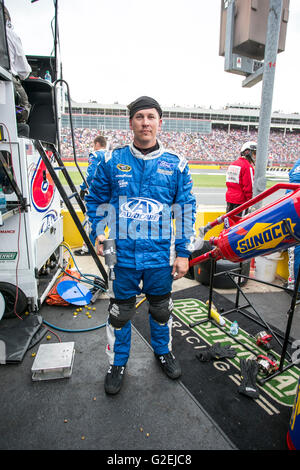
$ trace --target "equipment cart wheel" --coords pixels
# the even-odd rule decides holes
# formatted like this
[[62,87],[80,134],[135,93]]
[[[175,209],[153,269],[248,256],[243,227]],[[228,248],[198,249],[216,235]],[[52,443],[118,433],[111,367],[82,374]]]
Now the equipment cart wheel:
[[5,303],[5,309],[4,313],[3,318],[12,318],[16,316],[14,312],[15,312],[15,307],[16,297],[17,295],[16,312],[19,316],[23,314],[28,305],[27,297],[21,289],[12,284],[4,282],[0,282],[0,291],[4,299]]

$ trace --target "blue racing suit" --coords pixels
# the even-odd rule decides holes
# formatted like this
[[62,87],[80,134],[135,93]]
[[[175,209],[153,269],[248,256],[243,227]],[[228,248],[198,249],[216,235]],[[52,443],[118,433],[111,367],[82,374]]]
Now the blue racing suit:
[[[194,230],[196,203],[192,190],[192,180],[186,160],[171,152],[166,151],[159,142],[159,148],[148,154],[144,155],[132,145],[119,148],[105,154],[105,163],[98,166],[88,194],[86,198],[87,212],[91,225],[91,238],[92,242],[109,227],[110,233],[109,237],[116,239],[117,255],[117,263],[115,267],[115,279],[110,284],[111,299],[107,327],[108,344],[107,348],[110,364],[121,366],[127,363],[130,349],[131,319],[135,312],[135,303],[136,295],[144,291],[149,302],[150,325],[152,346],[156,354],[165,354],[172,350],[171,322],[172,303],[171,296],[172,280],[171,271],[176,256],[188,258],[190,254],[189,244],[194,238]],[[143,289],[139,286],[143,280]]]
[[[89,154],[88,162],[88,166],[86,174],[86,180],[88,185],[90,186],[94,176],[97,166],[100,162],[104,160],[105,152],[104,150],[96,150],[98,151],[94,151]],[[88,189],[84,180],[80,186],[80,190],[84,190]]]
[[[294,288],[294,284],[299,270],[300,264],[300,244],[295,246],[288,249],[288,256],[289,260],[288,262],[289,272],[288,287]],[[300,159],[298,159],[289,173],[289,179],[290,183],[295,183],[300,184]],[[298,291],[300,293],[300,285]]]
[[[86,173],[86,183],[84,180],[80,186],[80,190],[83,191],[87,192],[88,191],[88,187],[90,186],[97,168],[97,166],[99,163],[104,161],[105,151],[103,150],[96,150],[98,151],[94,151],[89,154],[88,163],[88,167]],[[83,222],[83,226],[84,228],[89,237],[90,229],[89,222],[87,217],[86,217]],[[88,253],[88,249],[84,241],[81,250],[84,252]],[[87,186],[86,184],[87,181]]]

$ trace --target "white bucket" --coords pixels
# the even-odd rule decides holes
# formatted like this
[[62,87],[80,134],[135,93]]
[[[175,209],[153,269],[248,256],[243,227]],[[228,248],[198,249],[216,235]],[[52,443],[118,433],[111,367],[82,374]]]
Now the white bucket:
[[282,259],[280,251],[269,255],[255,257],[255,278],[263,281],[272,283],[275,280],[278,261]]

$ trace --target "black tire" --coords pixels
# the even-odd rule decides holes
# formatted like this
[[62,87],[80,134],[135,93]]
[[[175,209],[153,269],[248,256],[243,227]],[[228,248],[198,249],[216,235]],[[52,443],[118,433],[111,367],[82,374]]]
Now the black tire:
[[[194,279],[201,283],[205,285],[209,285],[209,273],[208,276],[208,284],[205,284],[207,276],[207,273],[211,272],[210,271],[210,261],[208,258],[208,260],[193,266],[194,272]],[[204,242],[203,246],[201,250],[197,250],[191,254],[193,259],[207,252],[212,251],[213,247],[208,241],[204,241]]]
[[[227,289],[231,289],[236,287],[232,279],[227,274],[226,276],[226,271],[231,271],[240,267],[240,263],[236,262],[232,262],[227,260],[222,259],[217,261],[216,266],[216,273],[224,272],[224,273],[214,278],[214,282],[213,286],[216,288]],[[250,267],[250,261],[246,261],[242,263],[241,269],[241,273],[249,277]],[[246,278],[241,278],[240,287],[246,284],[247,280]],[[238,276],[233,277],[236,283],[238,283]],[[238,275],[240,273],[237,271]]]
[[[204,244],[201,250],[196,250],[191,254],[190,259],[191,260],[207,252],[207,251],[211,251],[213,248],[208,241],[204,241]],[[196,279],[195,275],[196,277],[197,267],[200,265],[190,266],[188,273],[184,276],[190,279]]]
[[[230,271],[239,267],[240,263],[233,262],[223,259],[221,259],[216,262],[216,273],[224,272],[224,274],[214,277],[213,286],[214,288],[231,289],[236,287],[232,280],[229,276],[225,274],[226,271]],[[211,261],[209,259],[205,261],[194,266],[194,279],[200,283],[208,286],[210,282]],[[195,258],[206,252],[211,251],[213,247],[208,243],[210,242],[205,242],[203,248],[198,252],[194,252],[192,256]],[[250,268],[250,261],[246,261],[242,263],[241,275],[242,274],[249,276]],[[240,285],[242,286],[247,283],[247,278],[241,278],[241,282]],[[235,281],[238,282],[238,277],[236,277]]]
[[[14,313],[16,297],[17,293],[17,287],[12,284],[4,282],[0,282],[0,291],[4,298],[5,302],[5,310],[3,318],[12,318],[16,317],[15,313]],[[28,305],[28,301],[26,296],[22,290],[18,287],[18,297],[16,307],[16,312],[20,317],[24,313]]]

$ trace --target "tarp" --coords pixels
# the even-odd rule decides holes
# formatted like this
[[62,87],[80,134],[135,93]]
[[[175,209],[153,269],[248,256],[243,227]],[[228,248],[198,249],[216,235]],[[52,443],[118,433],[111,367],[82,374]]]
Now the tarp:
[[[25,354],[30,346],[32,341],[34,341],[35,335],[38,334],[43,321],[41,315],[32,314],[23,317],[21,321],[19,318],[13,319],[2,320],[0,324],[0,344],[1,342],[0,361],[1,364],[10,363],[17,363],[22,361]],[[41,332],[43,334],[48,330],[43,328]]]

